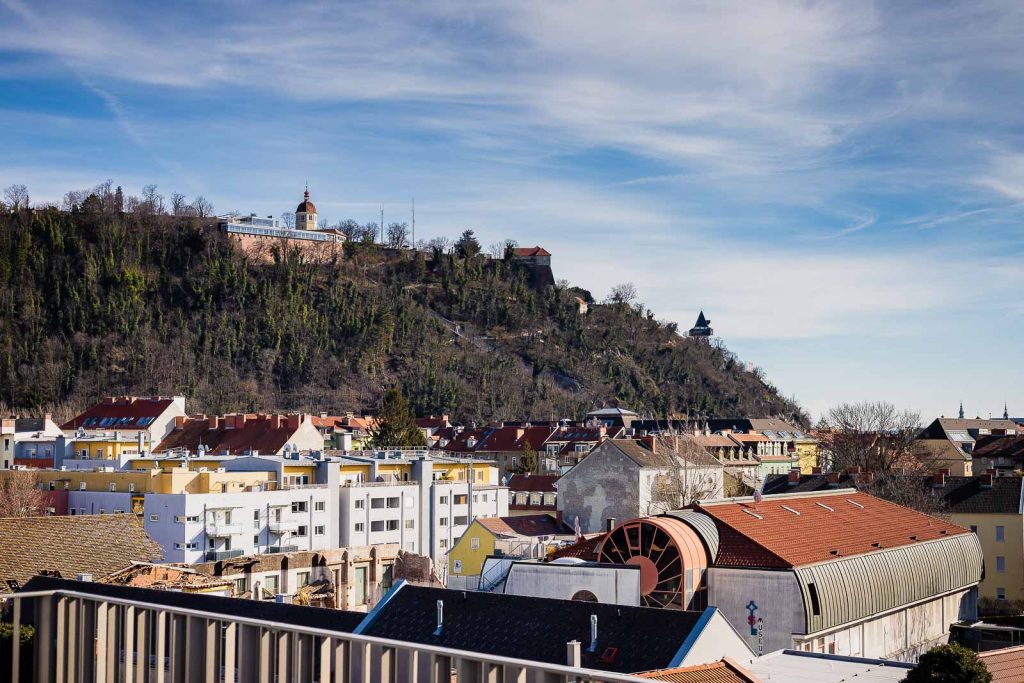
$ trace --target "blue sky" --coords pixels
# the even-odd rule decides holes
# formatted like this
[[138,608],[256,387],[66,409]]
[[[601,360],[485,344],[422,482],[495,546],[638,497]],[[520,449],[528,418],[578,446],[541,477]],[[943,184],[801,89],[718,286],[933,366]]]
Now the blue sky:
[[840,400],[887,399],[931,416],[954,413],[961,398],[969,414],[1024,413],[1024,7],[1020,2],[814,2],[432,2],[345,3],[237,2],[127,3],[0,0],[0,185],[26,183],[34,201],[58,201],[64,192],[110,179],[136,193],[146,183],[211,199],[218,209],[277,215],[297,203],[306,180],[323,218],[374,221],[383,202],[386,220],[408,220],[410,197],[416,196],[418,238],[475,229],[485,245],[508,237],[551,249],[556,276],[591,289],[599,299],[616,283],[632,281],[657,316],[688,326],[702,307],[728,345],[816,415]]

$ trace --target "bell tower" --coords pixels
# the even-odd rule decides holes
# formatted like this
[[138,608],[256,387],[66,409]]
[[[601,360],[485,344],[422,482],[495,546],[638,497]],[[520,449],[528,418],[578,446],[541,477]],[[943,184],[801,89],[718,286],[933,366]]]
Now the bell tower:
[[295,228],[303,230],[313,230],[317,229],[317,223],[318,219],[317,210],[314,203],[310,199],[310,195],[307,184],[305,189],[303,202],[299,204],[295,212]]

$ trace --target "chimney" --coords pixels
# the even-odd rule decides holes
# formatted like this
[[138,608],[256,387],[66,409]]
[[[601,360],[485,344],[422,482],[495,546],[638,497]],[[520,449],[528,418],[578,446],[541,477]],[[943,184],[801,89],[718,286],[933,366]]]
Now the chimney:
[[293,430],[298,429],[302,420],[302,416],[299,414],[289,414],[287,417],[287,428]]
[[951,472],[952,471],[948,468],[941,468],[937,471],[941,474],[945,476],[950,476]]
[[592,653],[596,651],[598,642],[598,618],[596,614],[592,614],[590,617],[590,645],[587,651]]
[[175,416],[174,421],[174,429],[181,429],[185,426],[186,416],[180,415],[179,416]]
[[987,473],[979,476],[979,483],[982,489],[991,489],[993,485],[993,476]]
[[933,475],[932,482],[932,488],[943,488],[945,484],[946,474],[941,470]]
[[208,428],[211,430],[216,430],[220,429],[221,424],[221,420],[219,416],[213,415],[208,418]]
[[112,396],[105,396],[102,401],[102,403],[107,404],[112,404],[116,403],[116,397]]
[[799,468],[791,468],[789,473],[787,482],[789,486],[794,486],[800,484],[800,472]]
[[235,427],[241,429],[246,424],[247,418],[246,414],[235,414]]
[[611,532],[615,528],[616,522],[616,518],[612,517],[606,518],[606,531]]
[[827,475],[827,479],[830,484],[837,484],[839,481],[839,473],[832,472]]
[[567,642],[567,666],[574,668],[579,668],[581,665],[581,643],[577,640]]
[[278,413],[273,415],[269,416],[271,429],[278,430],[282,428],[284,417]]
[[437,623],[436,629],[433,635],[440,636],[442,632],[443,624],[443,610],[444,604],[443,600],[438,599],[436,603]]
[[822,468],[819,466],[817,466],[812,468],[812,474],[818,475],[822,474]]
[[656,453],[656,440],[654,436],[644,436],[641,440],[642,444],[649,449],[652,453]]
[[857,466],[852,467],[848,468],[848,474],[852,475],[856,475],[861,473],[861,468]]

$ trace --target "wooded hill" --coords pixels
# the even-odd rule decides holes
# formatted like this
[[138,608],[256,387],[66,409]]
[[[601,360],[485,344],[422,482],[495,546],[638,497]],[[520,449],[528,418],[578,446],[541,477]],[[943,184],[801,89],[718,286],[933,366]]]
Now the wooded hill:
[[250,262],[206,219],[109,211],[86,205],[86,209],[0,210],[0,402],[22,412],[60,405],[70,410],[110,394],[185,394],[191,412],[301,410],[333,412],[375,410],[385,389],[398,385],[418,414],[446,413],[461,421],[574,418],[614,400],[641,413],[705,415],[782,415],[802,420],[800,409],[721,346],[684,338],[636,302],[592,305],[588,314],[578,313],[575,297],[590,294],[567,286],[532,288],[528,272],[507,260],[460,256],[454,251],[384,253],[375,245],[348,243],[344,257],[313,264],[281,244],[271,265]]

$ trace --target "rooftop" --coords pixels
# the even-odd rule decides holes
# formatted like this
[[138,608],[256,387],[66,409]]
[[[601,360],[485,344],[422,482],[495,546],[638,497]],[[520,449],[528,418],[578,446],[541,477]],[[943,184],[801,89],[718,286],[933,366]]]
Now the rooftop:
[[556,492],[555,483],[560,475],[554,474],[513,474],[508,482],[508,487],[511,492],[521,491],[526,492]]
[[978,657],[985,665],[992,677],[992,683],[1024,683],[1024,645],[978,653]]
[[91,574],[98,579],[130,567],[134,561],[152,562],[162,560],[162,549],[145,531],[139,517],[129,514],[108,515],[49,516],[17,518],[0,518],[0,548],[6,549],[0,553],[0,592],[8,592],[11,588],[10,581],[23,585],[40,572],[56,572],[67,578],[73,578],[80,574]]
[[715,566],[789,568],[934,540],[969,533],[967,529],[858,491],[840,490],[831,492],[767,496],[759,504],[748,498],[719,501],[699,501],[695,507],[713,518],[719,531],[720,545]]
[[485,518],[476,518],[479,524],[498,536],[525,536],[530,537],[560,535],[573,535],[574,531],[563,523],[558,523],[552,515],[542,514],[530,515]]
[[[560,600],[472,591],[465,592],[409,585],[403,582],[397,585],[370,616],[359,632],[366,635],[558,664],[566,662],[566,642],[580,641],[583,667],[625,673],[663,668],[670,665],[701,618],[702,612],[671,610]],[[589,652],[591,614],[597,616],[598,641],[596,651]],[[438,601],[443,601],[443,625],[438,634]]]
[[638,678],[650,679],[675,683],[762,683],[752,673],[730,659],[726,658],[721,661],[707,664],[658,670],[637,674]]
[[146,429],[170,407],[175,403],[175,399],[168,397],[143,397],[121,396],[119,397],[108,397],[61,426],[63,430],[74,430],[80,427],[87,429]]
[[895,683],[902,680],[915,665],[896,661],[838,656],[792,650],[780,650],[755,659],[747,667],[763,681],[784,681],[788,683],[845,683],[851,681],[862,683]]
[[309,417],[296,415],[266,415],[240,414],[236,415],[190,417],[180,420],[171,433],[154,448],[154,452],[162,453],[177,449],[196,452],[204,445],[208,453],[238,455],[253,452],[270,455],[281,451],[299,427],[300,422]]

